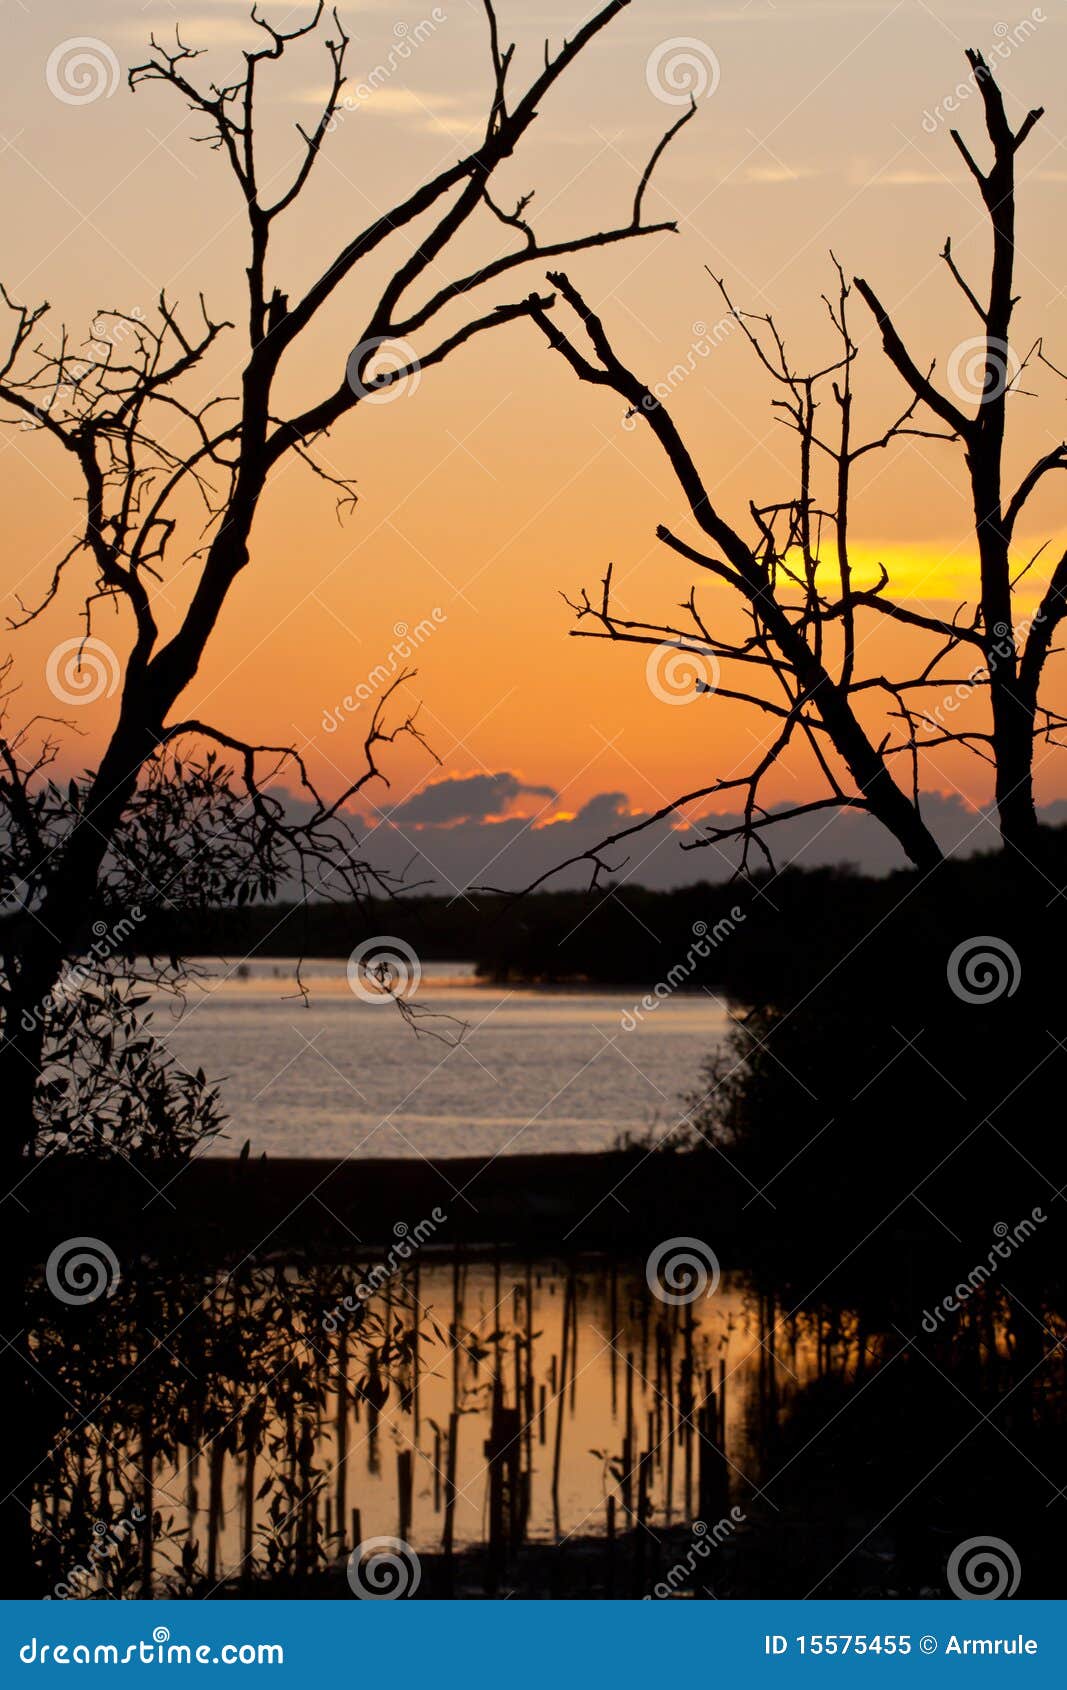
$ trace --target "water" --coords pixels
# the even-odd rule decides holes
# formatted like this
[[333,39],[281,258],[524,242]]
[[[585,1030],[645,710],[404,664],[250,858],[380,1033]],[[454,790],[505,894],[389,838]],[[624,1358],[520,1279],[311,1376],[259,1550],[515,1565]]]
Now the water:
[[[632,1528],[639,1506],[637,1469],[643,1459],[641,1518],[658,1529],[692,1525],[706,1499],[709,1460],[718,1478],[710,1524],[733,1506],[742,1517],[758,1498],[769,1369],[782,1395],[812,1379],[818,1361],[810,1327],[791,1322],[773,1349],[762,1304],[739,1275],[723,1274],[713,1293],[673,1306],[651,1295],[642,1263],[466,1260],[425,1261],[372,1295],[363,1322],[338,1314],[337,1291],[359,1279],[294,1263],[281,1270],[244,1268],[236,1278],[164,1292],[149,1317],[169,1327],[166,1343],[140,1346],[141,1365],[102,1410],[77,1415],[42,1474],[39,1527],[53,1579],[80,1563],[99,1523],[159,1516],[155,1544],[140,1530],[127,1546],[125,1582],[117,1558],[77,1593],[149,1587],[161,1592],[211,1594],[233,1579],[319,1571],[343,1558],[357,1542],[396,1532],[419,1553],[434,1553],[449,1535],[458,1552],[487,1541],[491,1486],[488,1439],[503,1424],[522,1539],[536,1543],[604,1536],[610,1497],[620,1532]],[[153,1290],[145,1284],[119,1293],[93,1362],[74,1355],[59,1333],[43,1352],[62,1375],[65,1394],[87,1408],[100,1389],[100,1379],[148,1316]],[[710,1393],[726,1408],[710,1447],[695,1407]],[[217,1360],[209,1382],[199,1373],[204,1346]]]
[[183,1010],[164,1001],[156,1009],[155,1028],[181,1063],[223,1079],[223,1100],[231,1120],[213,1153],[231,1156],[249,1138],[252,1152],[294,1156],[429,1157],[602,1151],[624,1136],[666,1130],[680,1118],[684,1096],[698,1087],[701,1065],[723,1038],[730,1021],[725,1003],[707,994],[673,995],[640,1012],[640,993],[589,989],[501,987],[479,983],[467,963],[427,964],[414,1004],[420,1015],[417,1035],[390,1000],[364,1001],[350,990],[343,960],[310,961],[301,972],[310,993],[306,1006],[296,990],[291,960],[260,959],[240,965],[206,961]]
[[[729,1493],[748,1503],[758,1491],[759,1458],[750,1430],[761,1356],[755,1306],[741,1279],[728,1277],[716,1296],[696,1305],[688,1337],[686,1311],[657,1306],[633,1269],[614,1273],[598,1260],[569,1275],[554,1263],[503,1263],[436,1264],[423,1268],[416,1291],[397,1285],[393,1319],[419,1317],[423,1326],[417,1413],[409,1376],[395,1380],[380,1407],[350,1401],[341,1428],[335,1359],[349,1335],[313,1336],[329,1378],[314,1450],[315,1471],[324,1475],[319,1509],[331,1500],[331,1525],[348,1536],[352,1507],[358,1506],[363,1537],[406,1531],[406,1540],[422,1552],[439,1547],[443,1533],[447,1439],[451,1412],[457,1412],[453,1535],[457,1549],[484,1542],[490,1489],[486,1444],[491,1430],[494,1380],[502,1381],[504,1401],[513,1404],[518,1373],[522,1428],[515,1456],[529,1486],[524,1535],[530,1540],[603,1534],[608,1495],[619,1496],[618,1468],[626,1435],[627,1371],[634,1452],[654,1451],[651,1508],[659,1524],[692,1522],[698,1510],[699,1455],[694,1426],[680,1409],[679,1388],[687,1342],[692,1350],[696,1392],[708,1372],[718,1383],[721,1359],[733,1414],[725,1434]],[[223,1489],[225,1504],[220,1521],[219,1572],[240,1566],[242,1473],[238,1462]],[[157,1475],[157,1507],[164,1498],[183,1516],[189,1465],[183,1457]],[[413,1469],[410,1520],[400,1521],[398,1456],[410,1451]],[[812,1347],[806,1341],[789,1362],[807,1378],[814,1371]],[[196,1515],[184,1522],[190,1537],[205,1541],[206,1521]],[[657,1364],[657,1336],[672,1365]],[[257,1524],[266,1525],[270,1510],[260,1508]],[[572,1323],[565,1350],[563,1331],[565,1317]],[[525,1320],[528,1284],[533,1321]]]
[[1053,1505],[1067,1484],[1063,1314],[1039,1298],[1034,1312],[988,1286],[960,1312],[958,1342],[922,1353],[897,1319],[878,1331],[859,1310],[785,1298],[736,1270],[696,1275],[680,1298],[644,1259],[483,1259],[426,1252],[380,1283],[368,1263],[307,1256],[123,1273],[106,1296],[84,1306],[58,1300],[43,1280],[30,1289],[34,1371],[52,1386],[34,1467],[31,1518],[41,1581],[56,1596],[351,1595],[344,1568],[355,1547],[398,1536],[424,1565],[427,1594],[645,1595],[675,1568],[679,1595],[946,1595],[946,1556],[980,1529],[1022,1561],[1033,1595],[1061,1594],[1062,1528]]

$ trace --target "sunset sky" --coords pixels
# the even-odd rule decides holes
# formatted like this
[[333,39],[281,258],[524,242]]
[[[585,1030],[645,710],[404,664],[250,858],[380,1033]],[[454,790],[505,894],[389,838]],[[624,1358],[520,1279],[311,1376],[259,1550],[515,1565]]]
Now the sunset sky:
[[[360,504],[339,524],[329,488],[291,460],[261,504],[252,554],[188,700],[189,711],[249,739],[295,739],[327,791],[358,766],[367,710],[336,712],[395,648],[397,629],[432,624],[416,659],[424,728],[442,767],[409,745],[390,756],[391,802],[407,805],[427,778],[510,775],[481,792],[485,814],[571,815],[602,793],[623,793],[635,811],[748,766],[766,721],[714,697],[674,709],[645,685],[645,651],[567,638],[572,618],[559,593],[595,588],[611,560],[624,614],[657,619],[687,595],[692,572],[655,541],[656,522],[683,525],[680,496],[649,434],[623,425],[621,402],[579,384],[530,323],[488,334],[385,404],[364,405],[324,442],[323,461],[359,481]],[[920,363],[945,363],[976,326],[938,255],[949,233],[960,267],[984,286],[989,255],[984,215],[947,130],[954,121],[983,158],[980,98],[967,86],[948,122],[943,103],[966,78],[965,45],[993,54],[1014,122],[1035,104],[1048,110],[1020,157],[1016,348],[1022,357],[1039,335],[1051,359],[1067,368],[1064,283],[1067,102],[1061,87],[1067,20],[1054,0],[1031,10],[933,0],[783,0],[691,5],[634,0],[562,81],[496,187],[502,201],[536,187],[530,215],[546,241],[626,218],[643,161],[678,109],[655,96],[645,70],[660,44],[683,37],[717,74],[655,178],[645,215],[678,221],[679,231],[576,256],[566,269],[605,319],[620,351],[650,385],[690,361],[669,403],[725,513],[748,533],[747,508],[794,492],[791,440],[769,407],[773,395],[738,332],[719,332],[724,307],[704,266],[725,277],[738,304],[775,315],[799,364],[825,363],[832,346],[820,293],[833,286],[830,249],[890,304]],[[2,281],[20,303],[52,302],[51,332],[64,320],[80,337],[100,306],[151,314],[161,286],[193,314],[202,291],[215,315],[244,322],[245,227],[233,180],[169,90],[124,86],[150,31],[210,49],[213,80],[228,81],[255,34],[236,0],[101,0],[30,7],[8,0],[0,177],[6,221]],[[378,64],[390,74],[338,122],[309,189],[279,231],[272,280],[295,296],[357,229],[474,141],[491,91],[484,14],[477,0],[343,6],[352,90]],[[900,592],[949,611],[976,590],[960,447],[914,440],[866,459],[854,514],[855,560],[872,577],[884,559]],[[42,434],[8,428],[0,445],[8,615],[41,597],[77,521],[70,470]],[[118,700],[58,709],[45,681],[49,652],[74,636],[91,569],[84,561],[40,622],[8,637],[21,690],[12,714],[68,715],[85,736],[67,741],[66,768],[92,763]],[[335,387],[385,268],[342,290],[285,374],[288,401],[307,404]],[[312,37],[273,80],[260,119],[264,152],[281,173],[298,157],[294,122],[313,122],[327,61]],[[1067,385],[1041,369],[1010,404],[1012,478],[1063,436]],[[516,84],[588,14],[583,3],[503,4],[502,37],[517,41]],[[49,55],[81,36],[103,44],[122,69],[112,90],[79,104],[49,87]],[[861,427],[878,434],[906,401],[854,296]],[[989,797],[988,770],[960,749],[925,764],[924,785],[976,805]],[[1017,537],[1020,560],[1065,532],[1062,478],[1050,480]],[[186,601],[195,566],[179,563],[198,541],[192,527],[160,590],[164,632]],[[918,648],[867,622],[860,663],[875,673]],[[1038,753],[1038,801],[1067,797],[1067,754]],[[210,368],[211,391],[232,392],[244,349],[240,325]],[[789,802],[816,792],[815,774],[801,762],[783,767],[767,794]],[[102,607],[92,632],[124,655],[133,638],[127,617]],[[521,297],[544,278],[531,269],[488,287],[478,308]],[[488,218],[464,256],[501,251],[503,231]],[[267,14],[289,26],[309,8],[281,4]],[[400,232],[386,254],[396,264],[413,238]],[[417,46],[395,51],[423,23]]]

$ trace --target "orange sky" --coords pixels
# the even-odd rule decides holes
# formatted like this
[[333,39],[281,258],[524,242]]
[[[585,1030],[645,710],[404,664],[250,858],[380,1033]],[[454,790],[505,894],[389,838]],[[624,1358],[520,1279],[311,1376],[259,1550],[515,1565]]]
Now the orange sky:
[[[293,461],[262,504],[253,553],[189,700],[190,711],[247,737],[296,737],[327,789],[356,765],[366,716],[351,712],[335,730],[323,722],[392,652],[397,625],[434,624],[417,657],[425,729],[447,773],[508,769],[560,796],[518,803],[570,813],[596,792],[622,790],[640,807],[744,766],[766,725],[719,699],[671,709],[647,689],[644,652],[566,638],[571,618],[558,593],[596,585],[610,559],[625,614],[654,616],[686,596],[691,573],[654,540],[656,522],[682,523],[680,498],[649,436],[623,427],[620,402],[579,385],[527,323],[479,341],[390,403],[364,406],[325,443],[327,461],[360,481],[358,509],[339,526],[328,489]],[[961,48],[1003,42],[996,8],[934,0],[783,0],[700,6],[634,2],[557,90],[498,192],[502,200],[536,185],[532,214],[546,240],[626,215],[640,163],[675,110],[649,92],[645,64],[660,42],[684,36],[712,48],[719,82],[664,162],[645,212],[678,219],[682,232],[575,258],[568,267],[643,378],[652,384],[689,357],[695,365],[669,403],[728,515],[743,526],[749,498],[765,503],[795,488],[788,437],[769,409],[770,392],[737,333],[693,358],[723,313],[704,265],[725,274],[739,304],[775,313],[795,350],[822,361],[829,345],[819,291],[832,284],[828,248],[890,301],[919,358],[943,360],[974,328],[937,255],[949,231],[959,263],[979,277],[988,262],[982,215],[938,112],[966,71]],[[151,311],[157,290],[240,321],[244,233],[232,181],[166,90],[115,91],[79,105],[53,97],[45,75],[49,56],[65,39],[91,34],[126,68],[152,28],[211,48],[218,81],[250,38],[243,7],[226,0],[101,0],[91,16],[74,4],[4,11],[3,280],[17,300],[51,299],[56,317],[82,329],[99,305]],[[311,187],[279,239],[273,280],[295,294],[355,229],[446,161],[483,117],[488,84],[484,21],[475,0],[444,0],[433,28],[403,62],[389,50],[435,8],[379,1],[346,10],[353,85],[375,64],[391,63],[384,86],[339,123]],[[1000,68],[1012,115],[1043,101],[1050,110],[1020,158],[1018,348],[1042,334],[1051,356],[1067,366],[1063,273],[1067,114],[1059,81],[1067,24],[1051,2]],[[965,487],[958,447],[916,441],[868,459],[853,523],[860,563],[884,559],[912,597],[934,602],[973,596]],[[69,472],[40,435],[9,431],[0,450],[9,614],[40,595],[73,527]],[[333,388],[373,290],[353,283],[330,310],[287,376],[286,394],[303,403]],[[10,636],[22,712],[57,709],[44,681],[48,653],[77,634],[84,565],[37,626]],[[321,52],[306,43],[263,114],[279,167],[323,82]],[[1061,436],[1066,389],[1044,378],[1011,403],[1016,472]],[[502,5],[503,34],[519,41],[519,79],[586,14],[581,4]],[[862,417],[878,432],[902,402],[855,299]],[[983,767],[960,751],[924,769],[926,784],[980,801],[988,794]],[[1019,554],[1063,532],[1062,488],[1052,484],[1033,505]],[[108,698],[71,712],[83,734],[68,763],[91,761],[116,707]],[[424,754],[405,747],[388,764],[402,799],[433,771]],[[879,623],[862,649],[870,671],[889,668],[903,648]],[[176,557],[161,592],[164,629],[190,589]],[[803,763],[782,770],[771,795],[790,800],[816,790]],[[232,386],[242,348],[237,332],[209,372],[218,392]],[[1067,794],[1062,755],[1041,761],[1039,798]],[[105,610],[93,632],[122,653],[130,643],[129,623]],[[486,290],[484,307],[517,296],[542,279],[536,273]],[[965,93],[957,121],[980,144],[978,99]],[[499,251],[498,229],[488,226],[480,252]],[[291,22],[307,8],[271,11]]]

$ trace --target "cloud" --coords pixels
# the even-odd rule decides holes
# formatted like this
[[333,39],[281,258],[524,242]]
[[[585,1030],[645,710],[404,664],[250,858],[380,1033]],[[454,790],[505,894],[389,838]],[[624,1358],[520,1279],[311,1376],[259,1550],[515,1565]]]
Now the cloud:
[[[377,871],[399,877],[424,892],[447,896],[483,886],[515,892],[617,834],[645,821],[650,825],[601,853],[611,879],[656,890],[727,880],[738,869],[739,847],[736,841],[694,850],[700,839],[699,822],[682,816],[653,820],[618,790],[596,794],[573,815],[547,808],[535,817],[500,813],[523,794],[555,800],[550,788],[526,785],[511,771],[494,774],[445,777],[378,818],[355,818],[361,856]],[[865,874],[882,875],[908,866],[898,845],[874,818],[850,810],[828,818],[828,811],[783,821],[764,834],[779,868],[850,864]],[[998,849],[999,836],[993,811],[972,808],[955,794],[924,793],[923,816],[946,854],[960,856]],[[593,868],[590,860],[579,860],[547,881],[553,890],[588,886]],[[271,794],[282,802],[290,822],[307,821],[308,803],[277,787]],[[1067,798],[1039,811],[1039,820],[1047,827],[1067,827]],[[282,887],[278,896],[298,897],[300,888],[293,882]],[[716,815],[719,827],[741,820],[738,814]]]
[[502,771],[496,773],[446,777],[429,785],[387,813],[387,820],[399,826],[452,826],[458,823],[480,822],[503,815],[509,805],[524,794],[555,800],[556,794],[552,788],[525,784],[514,772]]
[[[355,76],[346,84],[338,110],[338,122],[353,112],[399,120],[408,128],[423,132],[463,135],[485,127],[486,108],[473,106],[459,96],[419,91],[399,86],[384,86],[373,76],[366,82]],[[325,86],[303,88],[291,97],[297,103],[321,110],[329,93]]]
[[[422,115],[452,111],[463,103],[458,96],[420,92],[404,87],[368,86],[357,78],[351,80],[344,92],[361,107],[372,109],[380,114],[407,115],[414,113]],[[294,102],[318,108],[324,104],[331,91],[325,84],[302,89],[292,95]]]
[[754,165],[746,167],[743,174],[746,182],[755,185],[776,185],[807,180],[820,174],[814,167],[802,166],[794,167],[777,163],[770,165]]
[[943,186],[954,180],[946,172],[916,168],[903,168],[878,172],[865,181],[864,185],[869,186],[897,187],[926,186]]
[[593,826],[601,826],[608,828],[621,820],[629,820],[631,814],[629,800],[626,794],[618,792],[608,792],[596,795],[585,804],[573,819],[580,824],[588,823]]
[[[448,896],[480,885],[515,891],[599,844],[605,837],[649,819],[649,826],[602,853],[615,880],[665,890],[701,881],[722,882],[737,870],[739,851],[736,841],[699,849],[682,849],[699,843],[699,826],[689,827],[680,817],[653,821],[618,792],[595,794],[575,815],[548,815],[534,823],[520,816],[458,818],[446,824],[429,822],[414,829],[386,815],[362,837],[366,855],[377,869],[406,873],[409,881]],[[824,812],[781,822],[765,835],[779,867],[849,864],[877,876],[907,866],[896,843],[873,818],[848,810],[828,821]],[[957,795],[925,794],[925,819],[947,853],[964,856],[998,847],[998,833],[993,815],[969,807]],[[555,890],[588,885],[593,864],[581,860],[548,881]],[[1067,823],[1067,800],[1041,812],[1041,820],[1049,826]],[[716,816],[721,827],[741,819],[737,815]],[[438,787],[464,784],[444,781]]]

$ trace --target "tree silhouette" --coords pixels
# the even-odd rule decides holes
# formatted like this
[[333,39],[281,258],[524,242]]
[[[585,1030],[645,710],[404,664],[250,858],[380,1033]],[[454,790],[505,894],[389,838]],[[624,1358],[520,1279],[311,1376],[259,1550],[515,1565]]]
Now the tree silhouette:
[[1032,768],[1035,737],[1050,737],[1064,718],[1038,704],[1039,688],[1054,629],[1067,610],[1063,595],[1067,580],[1067,551],[1051,574],[1041,606],[1020,647],[1014,628],[1014,586],[1011,548],[1016,524],[1030,496],[1048,472],[1067,467],[1067,443],[1059,443],[1032,465],[1011,495],[1004,487],[1005,408],[1024,366],[1013,369],[1009,333],[1014,306],[1015,228],[1015,156],[1044,112],[1032,109],[1016,132],[1009,123],[1000,89],[981,54],[970,50],[966,55],[983,101],[987,132],[995,154],[988,172],[982,172],[957,130],[951,135],[978,186],[990,224],[993,248],[990,281],[984,303],[970,287],[955,263],[948,238],[942,255],[953,277],[980,320],[980,395],[976,410],[969,414],[921,373],[871,286],[857,277],[856,286],[878,323],[886,353],[919,402],[946,423],[963,445],[974,509],[974,531],[980,566],[980,616],[975,619],[986,667],[992,729],[987,739],[995,769],[996,799],[1003,840],[1029,858],[1038,852],[1038,827],[1033,799]]
[[[248,242],[247,307],[239,391],[231,397],[214,389],[212,355],[235,330],[201,302],[195,323],[163,292],[153,319],[115,309],[98,313],[89,347],[65,330],[44,339],[47,305],[25,305],[0,289],[12,325],[6,352],[0,351],[0,419],[59,450],[80,480],[79,526],[42,599],[24,608],[23,623],[58,607],[71,574],[90,561],[81,638],[56,647],[83,692],[102,656],[93,617],[101,602],[123,613],[133,637],[121,665],[117,719],[95,771],[63,785],[53,775],[62,729],[52,722],[0,727],[0,875],[6,910],[0,946],[0,1085],[7,1112],[3,1140],[4,1192],[15,1190],[37,1154],[73,1144],[69,1125],[79,1122],[70,1062],[123,1062],[127,1093],[111,1093],[124,1144],[140,1143],[143,1112],[130,1114],[129,1079],[140,1073],[155,1102],[182,1115],[168,1142],[172,1153],[217,1127],[213,1101],[154,1063],[128,1022],[112,1037],[100,1024],[114,980],[129,980],[130,903],[172,911],[272,895],[282,877],[297,873],[305,891],[354,898],[376,883],[345,814],[349,799],[381,774],[378,756],[401,734],[422,738],[414,715],[396,711],[403,672],[379,698],[366,739],[364,764],[335,798],[320,794],[295,746],[248,743],[219,725],[181,715],[179,700],[197,673],[235,580],[253,561],[258,503],[278,466],[295,456],[332,488],[342,509],[355,503],[355,485],[317,460],[316,442],[362,403],[448,359],[470,341],[551,306],[551,298],[518,294],[484,305],[485,291],[531,263],[675,228],[646,220],[642,205],[655,166],[670,138],[695,112],[692,104],[657,144],[619,224],[549,240],[528,219],[529,194],[509,211],[492,194],[497,169],[517,152],[550,92],[628,1],[603,3],[522,88],[514,89],[514,45],[503,46],[491,0],[485,0],[491,77],[484,129],[475,145],[325,253],[310,285],[294,296],[275,280],[273,234],[292,215],[339,120],[349,39],[335,11],[324,39],[330,85],[313,128],[298,127],[297,159],[285,186],[271,198],[260,170],[261,123],[272,67],[324,24],[324,0],[300,28],[276,28],[252,10],[261,37],[235,81],[220,85],[201,77],[196,47],[157,42],[129,75],[131,90],[161,83],[204,125],[197,138],[222,156],[244,208]],[[3,1446],[0,1521],[9,1595],[24,1588],[29,1564],[27,1475],[41,1446],[29,1366],[10,1340],[25,1327],[24,1272],[41,1240],[19,1222],[5,1231],[1,1280],[5,1399],[22,1405]],[[355,346],[337,358],[337,382],[293,409],[278,395],[322,310],[349,283],[363,324]],[[169,564],[180,556],[193,588],[175,631],[163,639],[156,613]],[[80,1026],[59,983],[76,960],[99,994],[94,1011]],[[458,249],[479,225],[493,234],[493,255],[467,270]],[[294,820],[268,789],[281,771],[299,782],[302,819]],[[384,281],[367,280],[362,303],[354,284],[377,269],[391,242],[403,250]],[[458,327],[438,328],[448,309],[468,312]],[[114,999],[119,1023],[132,1006]]]
[[[692,104],[663,137],[636,186],[629,217],[615,226],[546,242],[527,219],[528,194],[508,213],[490,195],[494,172],[515,153],[553,87],[628,1],[608,0],[512,98],[513,46],[502,46],[491,0],[486,0],[493,87],[479,144],[349,237],[297,299],[272,282],[271,236],[304,191],[342,106],[348,38],[335,12],[326,45],[331,84],[313,129],[300,129],[301,155],[285,188],[268,200],[258,176],[257,127],[265,72],[323,22],[323,2],[299,28],[277,29],[252,12],[266,40],[244,54],[245,72],[233,83],[200,85],[195,47],[153,43],[149,57],[130,71],[131,88],[159,82],[179,96],[208,127],[199,138],[222,155],[244,203],[249,241],[247,350],[237,397],[190,395],[190,377],[206,380],[208,356],[231,325],[214,319],[201,299],[199,324],[190,327],[163,294],[154,325],[122,312],[101,313],[110,329],[85,355],[64,331],[55,350],[36,341],[47,306],[26,307],[3,295],[14,320],[9,350],[0,362],[0,397],[16,425],[34,429],[74,461],[83,483],[84,520],[42,600],[25,611],[32,620],[55,602],[71,568],[88,554],[95,572],[76,662],[93,663],[92,612],[101,600],[125,607],[135,635],[123,668],[118,719],[95,773],[66,793],[40,784],[57,750],[54,730],[39,744],[18,733],[4,739],[1,790],[9,919],[4,934],[4,1037],[0,1075],[10,1114],[6,1150],[17,1161],[33,1138],[33,1094],[42,1069],[42,1017],[37,1013],[102,900],[114,907],[138,862],[122,847],[137,843],[131,816],[144,818],[143,773],[169,760],[181,783],[190,773],[180,747],[191,738],[236,761],[235,785],[224,799],[215,758],[194,764],[193,787],[210,784],[240,842],[235,861],[216,860],[219,895],[269,895],[285,860],[295,861],[306,884],[357,895],[370,878],[345,818],[345,804],[380,772],[375,753],[400,734],[419,734],[413,716],[390,717],[397,680],[379,702],[366,743],[366,765],[333,800],[320,795],[294,747],[248,744],[214,724],[178,716],[174,709],[200,664],[233,583],[250,562],[256,508],[274,469],[294,453],[334,487],[342,506],[355,502],[354,485],[315,462],[315,441],[365,400],[446,359],[472,339],[551,306],[551,298],[525,295],[473,313],[422,352],[376,371],[382,350],[433,328],[443,311],[536,261],[674,228],[644,220],[642,200],[665,142],[694,114]],[[294,411],[283,411],[274,386],[326,302],[399,232],[430,220],[369,304],[359,340],[333,388]],[[172,637],[160,641],[154,591],[189,525],[190,493],[207,511],[207,544],[187,547],[196,575],[187,610]],[[508,235],[506,250],[469,271],[448,263],[451,250],[478,215]],[[296,777],[308,801],[309,817],[296,826],[263,788],[282,766]],[[166,842],[173,853],[184,827],[175,814]],[[158,895],[140,860],[142,901]],[[418,301],[414,290],[429,281],[435,290]]]
[[[1003,486],[1006,403],[1027,363],[1041,358],[1040,343],[1021,361],[1011,352],[1008,336],[1013,306],[1015,156],[1042,114],[1032,110],[1016,132],[1010,128],[1000,90],[980,53],[967,54],[981,96],[995,161],[983,174],[958,134],[953,136],[980,188],[993,236],[992,274],[984,305],[963,278],[947,241],[942,257],[983,325],[971,359],[977,370],[974,409],[946,395],[915,362],[869,284],[857,279],[854,287],[875,315],[886,353],[911,391],[905,408],[880,434],[857,441],[854,413],[854,369],[860,350],[848,316],[852,290],[836,258],[837,288],[825,303],[840,350],[828,364],[807,372],[795,367],[774,319],[741,311],[718,280],[730,317],[743,331],[763,370],[776,383],[775,409],[797,437],[797,486],[790,498],[750,503],[751,538],[723,514],[713,490],[663,402],[618,356],[604,323],[563,273],[549,276],[585,331],[592,356],[539,304],[531,311],[536,325],[582,381],[616,392],[652,433],[665,454],[700,537],[696,545],[661,524],[658,539],[732,593],[746,615],[744,639],[719,635],[693,589],[676,618],[632,620],[615,607],[610,566],[598,593],[573,602],[579,635],[661,648],[667,662],[691,656],[699,689],[743,702],[770,718],[771,728],[751,769],[687,792],[634,827],[622,829],[576,859],[592,862],[594,878],[610,866],[602,853],[684,805],[728,794],[740,798],[741,821],[719,824],[704,818],[687,850],[738,838],[747,869],[753,849],[772,860],[763,836],[776,822],[823,810],[858,810],[876,817],[920,869],[933,868],[943,853],[923,819],[919,774],[922,754],[949,744],[964,746],[993,766],[1001,835],[1025,870],[1040,854],[1031,780],[1035,740],[1052,742],[1067,720],[1038,696],[1055,629],[1067,610],[1067,553],[1050,573],[1038,611],[1024,630],[1015,609],[1018,581],[1011,555],[1015,525],[1033,491],[1050,472],[1067,467],[1067,443],[1039,457],[1010,495]],[[976,607],[943,619],[890,595],[887,569],[873,587],[856,583],[848,519],[858,465],[905,436],[962,443],[973,494],[974,532],[980,568]],[[913,672],[893,675],[860,672],[860,618],[888,618],[929,638],[929,653]],[[797,742],[805,745],[826,788],[824,796],[773,809],[760,803],[763,781]],[[956,725],[954,696],[945,712],[927,704],[954,691],[988,705],[992,727]],[[818,418],[825,393],[837,422],[828,438]],[[944,667],[963,658],[962,674]]]

